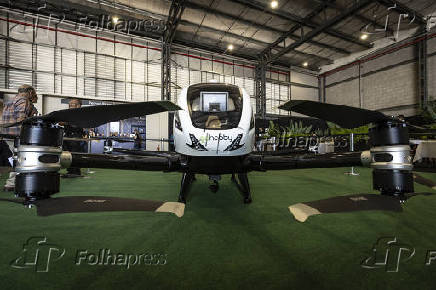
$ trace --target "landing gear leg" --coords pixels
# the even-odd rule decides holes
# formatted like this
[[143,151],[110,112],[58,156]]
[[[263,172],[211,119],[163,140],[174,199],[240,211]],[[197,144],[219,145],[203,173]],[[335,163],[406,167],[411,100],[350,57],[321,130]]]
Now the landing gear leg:
[[182,203],[186,203],[186,198],[188,190],[190,185],[194,179],[195,178],[193,173],[183,173],[181,183],[181,187],[179,195],[178,201]]
[[250,188],[248,180],[247,173],[239,173],[238,176],[240,186],[238,186],[243,195],[244,200],[244,204],[245,202],[247,204],[252,202],[252,200]]
[[218,181],[221,180],[221,176],[219,175],[209,175],[209,181],[211,182],[209,186],[209,189],[214,193],[216,193],[217,192],[219,188],[219,184]]

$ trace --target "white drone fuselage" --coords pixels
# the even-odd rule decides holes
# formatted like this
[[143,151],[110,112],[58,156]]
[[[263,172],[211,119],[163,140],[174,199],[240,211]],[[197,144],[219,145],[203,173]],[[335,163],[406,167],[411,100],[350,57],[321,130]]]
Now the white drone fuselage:
[[[182,90],[178,99],[178,106],[183,109],[176,112],[173,131],[174,137],[175,151],[186,156],[212,157],[227,156],[240,156],[249,154],[253,150],[255,133],[253,111],[251,106],[250,97],[244,89],[233,85],[212,83],[206,84],[199,84],[191,86]],[[225,116],[231,116],[230,119]]]

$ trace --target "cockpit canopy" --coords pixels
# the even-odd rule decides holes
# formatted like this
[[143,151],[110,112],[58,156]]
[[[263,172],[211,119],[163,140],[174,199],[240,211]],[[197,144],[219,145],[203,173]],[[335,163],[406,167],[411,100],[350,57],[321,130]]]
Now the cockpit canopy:
[[187,99],[190,116],[194,127],[204,129],[229,129],[237,127],[241,119],[243,103],[240,89],[236,86],[226,84],[208,83],[206,84],[197,84],[189,87],[187,93]]

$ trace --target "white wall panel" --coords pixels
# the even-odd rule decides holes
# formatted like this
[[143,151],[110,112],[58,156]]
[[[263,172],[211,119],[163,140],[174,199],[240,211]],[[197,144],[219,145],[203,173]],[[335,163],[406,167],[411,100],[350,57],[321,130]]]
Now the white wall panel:
[[6,79],[6,69],[4,68],[0,68],[0,88],[7,88]]
[[62,71],[61,71],[63,74],[76,75],[76,52],[74,51],[63,49],[62,52]]
[[146,78],[145,77],[145,66],[144,62],[134,61],[132,61],[132,74],[133,72],[132,78],[132,82],[139,83],[144,83]]
[[115,99],[120,100],[125,100],[126,96],[126,83],[121,81],[116,81],[115,84]]
[[77,52],[77,76],[84,76],[85,72],[85,54],[82,52]]
[[21,85],[26,84],[32,85],[32,73],[27,71],[15,70],[11,69],[10,71],[9,69],[9,88],[12,89],[18,89]]
[[58,46],[65,48],[76,49],[78,48],[78,43],[77,45],[78,39],[77,41],[77,36],[67,33],[59,32],[57,34],[57,42]]
[[134,101],[141,102],[146,101],[144,90],[144,85],[136,84],[132,84],[132,100]]
[[162,88],[158,87],[149,86],[148,89],[148,101],[157,101],[161,100],[161,89]]
[[159,64],[149,64],[148,69],[148,83],[151,85],[161,85],[161,65]]
[[194,70],[193,72],[191,69],[190,74],[190,84],[193,85],[191,84],[201,83],[201,72],[199,71]]
[[126,60],[124,59],[115,58],[115,70],[114,77],[115,75],[115,80],[120,81],[125,81],[126,75]]
[[62,76],[62,94],[65,95],[76,95],[76,79],[75,77],[67,76]]
[[114,99],[114,90],[115,90],[113,81],[104,80],[100,79],[97,79],[97,91],[96,96],[97,98],[108,99]]
[[78,49],[81,50],[89,52],[96,52],[96,40],[92,38],[88,38],[82,37],[78,39]]
[[[114,55],[115,51],[115,48],[114,43],[110,42],[111,41],[106,41],[98,39],[97,42],[97,47],[96,52],[99,54]],[[98,36],[101,37],[111,40],[114,40],[114,37],[111,35],[107,33],[100,33],[102,32],[98,33]]]
[[37,62],[36,60],[37,70],[40,71],[49,72],[53,72],[54,70],[54,49],[53,47],[49,47],[37,46]]
[[36,89],[39,93],[40,92],[54,93],[54,74],[50,73],[37,73],[36,76],[37,81],[36,84]]
[[9,63],[11,67],[17,68],[28,69],[32,69],[32,45],[30,44],[24,43],[10,42],[9,49],[10,54],[9,57]]
[[0,39],[0,52],[3,52],[1,53],[0,54],[0,65],[6,65],[6,40],[2,39]]
[[[18,24],[16,25],[10,25],[9,35],[10,37],[15,39],[20,40],[31,42],[33,39],[33,28],[30,26],[26,26]],[[32,20],[31,18],[27,19],[27,20],[31,22]],[[23,19],[19,19],[20,21],[25,20]]]
[[114,77],[114,58],[110,56],[101,55],[97,55],[96,60],[96,75],[98,78],[113,79]]

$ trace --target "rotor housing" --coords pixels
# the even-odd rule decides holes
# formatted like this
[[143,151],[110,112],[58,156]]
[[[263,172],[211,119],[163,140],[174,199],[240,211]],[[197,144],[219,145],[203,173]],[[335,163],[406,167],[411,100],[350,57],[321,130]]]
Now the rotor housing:
[[55,193],[59,192],[60,178],[59,171],[61,168],[61,161],[63,134],[63,128],[59,126],[43,120],[34,120],[34,121],[23,124],[21,129],[20,140],[17,150],[15,169],[17,173],[15,183],[15,195],[31,200],[46,198]]

